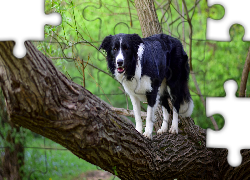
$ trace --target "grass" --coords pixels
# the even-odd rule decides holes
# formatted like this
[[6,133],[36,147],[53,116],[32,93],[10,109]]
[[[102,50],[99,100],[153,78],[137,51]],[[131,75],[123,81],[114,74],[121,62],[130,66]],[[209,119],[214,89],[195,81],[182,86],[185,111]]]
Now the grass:
[[82,173],[89,171],[97,170],[98,167],[87,162],[79,158],[70,152],[60,145],[52,141],[41,136],[35,137],[28,136],[25,150],[25,161],[24,170],[26,174],[26,179],[49,180],[67,180],[72,179]]

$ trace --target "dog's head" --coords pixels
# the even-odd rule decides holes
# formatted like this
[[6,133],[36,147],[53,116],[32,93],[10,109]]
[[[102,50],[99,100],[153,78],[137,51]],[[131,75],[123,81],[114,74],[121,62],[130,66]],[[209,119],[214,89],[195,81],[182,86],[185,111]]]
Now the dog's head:
[[108,66],[110,70],[114,75],[117,72],[119,74],[125,73],[128,76],[133,76],[135,71],[137,56],[139,45],[143,42],[139,35],[135,34],[118,34],[113,36],[111,35],[105,37],[99,49],[103,49],[107,52],[107,56]]

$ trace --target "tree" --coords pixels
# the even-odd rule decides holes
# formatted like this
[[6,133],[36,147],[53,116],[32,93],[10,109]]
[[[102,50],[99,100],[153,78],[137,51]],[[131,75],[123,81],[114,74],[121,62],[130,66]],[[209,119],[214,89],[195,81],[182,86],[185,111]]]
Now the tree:
[[103,169],[112,173],[123,179],[172,179],[176,178],[181,179],[243,179],[249,177],[249,150],[242,151],[243,159],[242,165],[236,168],[230,167],[227,162],[227,151],[223,149],[210,149],[205,147],[205,130],[195,125],[191,118],[182,119],[180,126],[180,132],[178,135],[168,134],[168,133],[154,137],[152,141],[145,138],[134,129],[132,125],[122,119],[114,112],[102,101],[81,86],[69,80],[55,68],[50,59],[45,56],[35,48],[31,42],[26,42],[27,55],[21,59],[17,59],[12,55],[14,42],[0,42],[0,85],[6,100],[7,108],[11,122],[29,129],[50,139],[62,145],[80,158],[84,159],[93,164],[97,165]]
[[[20,132],[20,128],[15,126],[14,124],[8,121],[8,115],[6,111],[4,100],[1,90],[0,91],[0,122],[1,126],[0,137],[2,139],[0,142],[2,146],[4,149],[2,150],[3,154],[0,155],[1,156],[0,167],[0,178],[6,177],[8,179],[13,179],[18,180],[22,179],[22,177],[24,173],[22,167],[24,164],[24,144],[25,140],[22,136],[20,139],[20,135],[16,136]],[[6,148],[4,144],[7,144]]]

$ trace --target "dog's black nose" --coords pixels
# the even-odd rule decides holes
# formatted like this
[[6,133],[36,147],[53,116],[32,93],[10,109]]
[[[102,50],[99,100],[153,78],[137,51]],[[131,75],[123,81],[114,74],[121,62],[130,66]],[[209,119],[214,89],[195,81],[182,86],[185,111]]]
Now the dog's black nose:
[[119,66],[123,66],[123,60],[122,59],[118,59],[117,62],[118,67]]

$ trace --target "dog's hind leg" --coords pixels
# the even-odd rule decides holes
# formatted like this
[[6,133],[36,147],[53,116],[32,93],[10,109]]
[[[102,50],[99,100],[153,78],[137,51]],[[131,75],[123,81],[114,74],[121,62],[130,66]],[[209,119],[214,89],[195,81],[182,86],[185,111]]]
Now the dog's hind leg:
[[173,118],[171,127],[169,131],[170,133],[174,134],[178,134],[178,117],[180,106],[180,100],[179,96],[175,95],[177,94],[172,93],[172,95],[173,99],[171,100],[173,105]]
[[181,100],[182,98],[183,100],[183,94],[180,93],[180,89],[177,87],[170,87],[170,92],[169,92],[171,95],[171,100],[173,107],[173,118],[171,127],[169,131],[169,133],[176,134],[178,134],[178,116],[180,108]]
[[162,105],[163,117],[163,122],[161,127],[157,132],[157,134],[163,134],[161,133],[167,132],[168,128],[168,124],[169,116],[168,110],[163,106]]
[[[157,91],[156,90],[149,93],[147,93],[147,99],[148,103],[147,112],[146,124],[145,131],[143,135],[148,138],[151,139],[152,139],[153,126],[155,121],[155,111],[159,103],[159,96],[157,95]],[[155,89],[157,89],[156,87]]]
[[[168,99],[170,98],[171,99],[170,93],[170,89],[165,87],[164,84],[160,87],[162,87],[161,91],[160,95],[161,93],[161,99],[160,99],[162,107],[163,115],[163,120],[161,128],[157,131],[157,134],[161,134],[165,132],[167,132],[168,128],[168,124],[169,118],[170,107],[168,103]],[[167,82],[162,82],[165,83]]]
[[174,107],[175,110],[173,110],[173,118],[171,127],[169,131],[170,133],[174,134],[178,134],[178,113],[177,113],[175,108]]
[[130,97],[133,107],[134,115],[135,113],[136,128],[137,131],[142,134],[142,128],[143,128],[142,126],[141,113],[140,100],[136,97],[131,95]]

